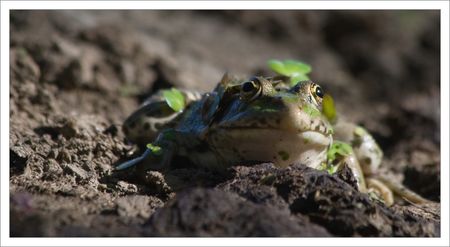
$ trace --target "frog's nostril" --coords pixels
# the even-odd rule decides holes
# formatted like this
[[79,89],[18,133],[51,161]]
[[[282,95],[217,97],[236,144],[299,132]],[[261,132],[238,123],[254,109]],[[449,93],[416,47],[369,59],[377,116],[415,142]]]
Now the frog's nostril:
[[124,125],[123,130],[126,136],[127,135],[129,134],[129,130],[127,126],[125,126]]

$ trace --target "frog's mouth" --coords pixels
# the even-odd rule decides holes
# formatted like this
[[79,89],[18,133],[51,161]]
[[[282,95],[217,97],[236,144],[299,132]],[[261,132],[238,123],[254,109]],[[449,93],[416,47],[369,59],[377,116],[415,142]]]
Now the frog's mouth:
[[251,128],[245,127],[243,128],[238,128],[216,129],[209,138],[209,142],[211,146],[217,153],[231,164],[245,163],[249,161],[272,162],[278,166],[285,167],[293,163],[299,163],[313,167],[317,167],[326,157],[324,156],[328,146],[331,141],[331,136],[312,130],[294,132],[289,130],[265,128]]
[[225,117],[210,128],[215,129],[222,129],[227,131],[238,130],[245,134],[246,131],[265,132],[284,132],[291,135],[296,135],[301,134],[305,139],[309,139],[318,143],[323,143],[333,131],[332,126],[323,117],[319,116],[312,117],[305,111],[297,107],[290,107],[283,110],[267,113],[255,112],[236,114],[238,115]]
[[296,142],[301,141],[306,144],[310,143],[311,144],[322,145],[324,146],[329,145],[331,136],[327,133],[318,129],[297,130],[285,129],[270,128],[266,127],[260,128],[252,126],[235,126],[231,127],[219,128],[225,132],[233,132],[242,133],[243,136],[248,135],[252,135],[253,138],[252,132],[256,132],[255,136],[260,137],[260,139],[265,140],[274,136],[284,137],[289,136],[296,137],[295,140]]

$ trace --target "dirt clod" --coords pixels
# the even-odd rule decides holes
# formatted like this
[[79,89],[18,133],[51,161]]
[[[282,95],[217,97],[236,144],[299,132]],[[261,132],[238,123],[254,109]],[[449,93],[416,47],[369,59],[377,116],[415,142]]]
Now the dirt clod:
[[153,236],[220,236],[222,237],[237,236],[329,236],[326,230],[319,226],[313,224],[303,225],[296,222],[295,218],[291,216],[288,210],[278,211],[267,205],[258,205],[254,203],[246,201],[234,194],[218,190],[197,188],[179,193],[177,197],[163,208],[152,216],[147,224],[149,228],[148,232]]

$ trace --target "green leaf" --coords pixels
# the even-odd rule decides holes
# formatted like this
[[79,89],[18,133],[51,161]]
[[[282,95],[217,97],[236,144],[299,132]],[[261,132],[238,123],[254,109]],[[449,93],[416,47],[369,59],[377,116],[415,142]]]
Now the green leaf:
[[294,60],[286,60],[282,61],[278,60],[269,60],[268,63],[269,68],[273,70],[275,72],[281,75],[292,77],[292,76],[301,75],[299,74],[305,75],[311,72],[312,71],[311,66],[302,62]]
[[340,165],[339,164],[337,165],[330,165],[327,169],[328,174],[332,175],[337,172],[338,169]]
[[321,171],[327,171],[328,174],[332,175],[337,172],[337,169],[338,171],[340,165],[339,164],[337,165],[328,164],[324,162],[322,163],[321,163],[319,167],[317,169]]
[[157,155],[161,155],[162,153],[162,148],[159,146],[151,144],[153,143],[148,143],[150,144],[147,144],[147,148],[151,150],[152,152],[152,154]]
[[269,68],[273,70],[275,72],[281,75],[286,75],[286,72],[284,64],[280,61],[278,60],[269,60],[268,63]]
[[327,169],[328,165],[327,167],[327,163],[323,162],[322,162],[318,168],[316,169],[322,171]]
[[327,158],[329,162],[333,162],[336,158],[338,156],[347,156],[351,154],[352,152],[352,147],[348,144],[344,142],[338,141],[334,141],[330,148],[328,149],[327,154]]
[[330,122],[334,122],[334,121],[336,118],[336,111],[333,98],[328,94],[325,94],[323,98],[322,106],[323,110],[323,113]]
[[285,69],[288,73],[294,73],[307,74],[311,72],[311,70],[312,70],[310,65],[303,63],[299,61],[293,60],[284,60],[283,62]]
[[185,107],[185,100],[184,96],[179,90],[175,88],[170,88],[172,89],[163,90],[163,95],[167,104],[176,112],[181,112]]
[[312,71],[311,66],[302,62],[294,60],[286,60],[282,61],[278,60],[269,60],[268,63],[269,68],[271,69],[278,74],[281,75],[290,77],[290,82],[291,86],[295,85],[296,84],[300,81],[310,80],[308,79],[310,78],[306,75]]

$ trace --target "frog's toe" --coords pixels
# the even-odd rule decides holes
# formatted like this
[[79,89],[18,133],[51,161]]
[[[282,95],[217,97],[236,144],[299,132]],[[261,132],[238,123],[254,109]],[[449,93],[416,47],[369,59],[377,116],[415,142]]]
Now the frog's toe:
[[418,194],[409,189],[403,185],[387,178],[382,176],[377,176],[376,180],[380,182],[381,183],[393,193],[403,199],[409,202],[409,203],[418,204],[423,204],[432,203],[428,199],[424,198]]
[[383,201],[387,206],[391,206],[394,202],[394,198],[392,190],[385,184],[377,179],[371,178],[366,178],[366,180],[368,191],[369,194],[373,193],[374,194],[378,197],[383,200]]

